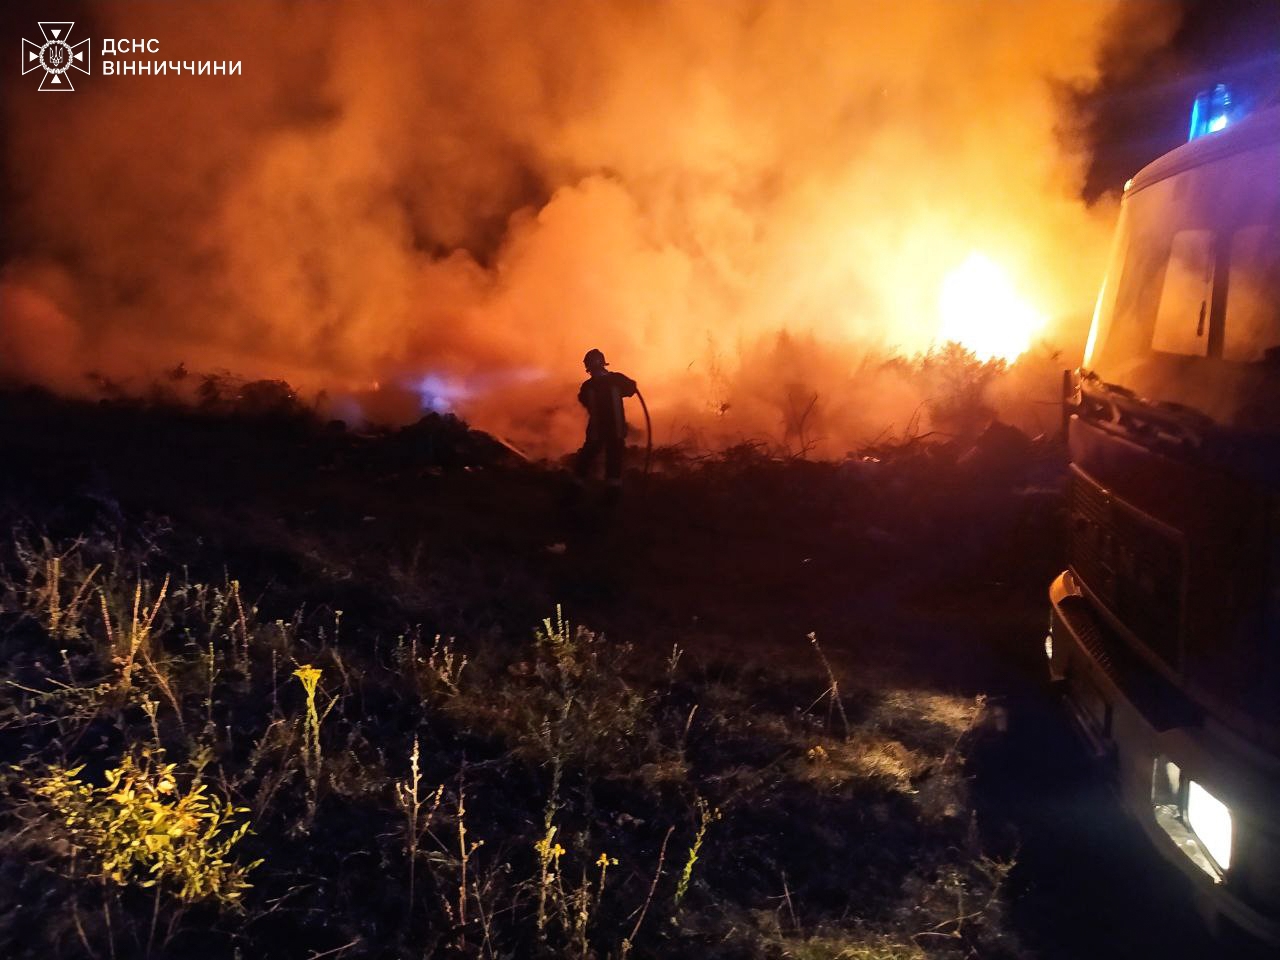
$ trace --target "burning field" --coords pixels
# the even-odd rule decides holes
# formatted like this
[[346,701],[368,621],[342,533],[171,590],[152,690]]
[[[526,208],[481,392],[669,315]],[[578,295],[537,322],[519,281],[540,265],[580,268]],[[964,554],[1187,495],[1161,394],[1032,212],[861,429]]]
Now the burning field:
[[[1063,568],[1062,370],[1079,362],[1120,194],[1100,139],[1124,112],[1140,70],[1177,84],[1205,4],[1149,2],[484,2],[65,2],[58,28],[91,39],[94,66],[65,97],[44,97],[30,71],[62,78],[46,4],[7,3],[0,28],[31,61],[0,82],[5,131],[0,219],[0,955],[16,958],[699,957],[869,960],[1208,957],[1216,949],[1084,762],[1048,695],[1042,651],[1048,582]],[[634,427],[623,455],[624,418],[587,438],[625,466],[604,485],[573,476],[586,406],[596,427],[623,408]],[[608,410],[578,388],[587,350],[602,349],[620,377]],[[1117,152],[1133,167],[1159,153],[1136,125]],[[239,65],[214,76],[169,66],[204,61]]]
[[[692,439],[711,449],[762,436],[783,440],[799,407],[809,406],[821,453],[840,456],[893,422],[902,428],[925,397],[888,362],[955,340],[983,359],[1012,361],[1035,345],[1078,355],[1114,217],[1113,204],[1081,201],[1089,156],[1070,111],[1071,93],[1097,84],[1104,42],[1111,56],[1141,57],[1170,34],[1178,19],[1160,3],[1129,19],[1105,3],[566,3],[549,4],[379,3],[361,5],[86,3],[77,29],[96,37],[157,37],[163,53],[243,61],[243,77],[100,77],[52,105],[6,78],[9,252],[0,275],[0,374],[84,395],[103,383],[136,396],[177,368],[285,380],[344,421],[413,421],[425,409],[448,410],[537,454],[568,450],[578,429],[571,388],[581,353],[592,344],[643,376],[660,444]],[[1028,406],[1010,401],[1009,417],[1027,417]],[[1054,399],[1052,379],[1035,399]]]

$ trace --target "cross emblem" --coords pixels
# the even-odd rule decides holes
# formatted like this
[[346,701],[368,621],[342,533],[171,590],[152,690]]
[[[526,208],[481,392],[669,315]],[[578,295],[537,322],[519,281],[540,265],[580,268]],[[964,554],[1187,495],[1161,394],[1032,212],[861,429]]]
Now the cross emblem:
[[69,70],[73,68],[89,75],[91,50],[89,38],[72,45],[67,41],[75,22],[55,22],[41,21],[39,26],[44,37],[44,43],[40,45],[26,39],[22,39],[22,71],[24,75],[40,67],[46,72],[38,90],[45,92],[73,91]]

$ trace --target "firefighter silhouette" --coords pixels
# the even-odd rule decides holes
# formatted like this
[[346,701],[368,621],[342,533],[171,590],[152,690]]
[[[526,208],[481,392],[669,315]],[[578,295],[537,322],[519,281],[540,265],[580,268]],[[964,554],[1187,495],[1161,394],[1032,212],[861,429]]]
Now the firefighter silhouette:
[[623,374],[609,371],[604,354],[598,349],[593,349],[584,354],[583,363],[589,377],[579,388],[578,400],[586,409],[589,417],[584,444],[576,455],[575,472],[579,480],[585,480],[590,474],[597,460],[603,452],[606,483],[612,490],[620,489],[627,426],[622,401],[637,394],[637,383]]

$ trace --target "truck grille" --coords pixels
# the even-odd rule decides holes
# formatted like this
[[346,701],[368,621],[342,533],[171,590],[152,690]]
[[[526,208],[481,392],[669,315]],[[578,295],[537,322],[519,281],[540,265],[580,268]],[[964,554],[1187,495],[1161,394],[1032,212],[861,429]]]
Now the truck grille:
[[1102,488],[1082,471],[1073,466],[1070,487],[1070,565],[1081,581],[1121,624],[1172,669],[1180,669],[1185,550],[1181,536]]

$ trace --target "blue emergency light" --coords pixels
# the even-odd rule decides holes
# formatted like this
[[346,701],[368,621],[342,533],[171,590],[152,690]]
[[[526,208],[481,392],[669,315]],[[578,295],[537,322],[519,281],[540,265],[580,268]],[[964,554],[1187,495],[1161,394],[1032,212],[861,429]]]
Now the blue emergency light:
[[1196,97],[1193,103],[1188,141],[1223,129],[1235,118],[1231,94],[1226,84],[1218,84],[1210,91],[1202,91]]

